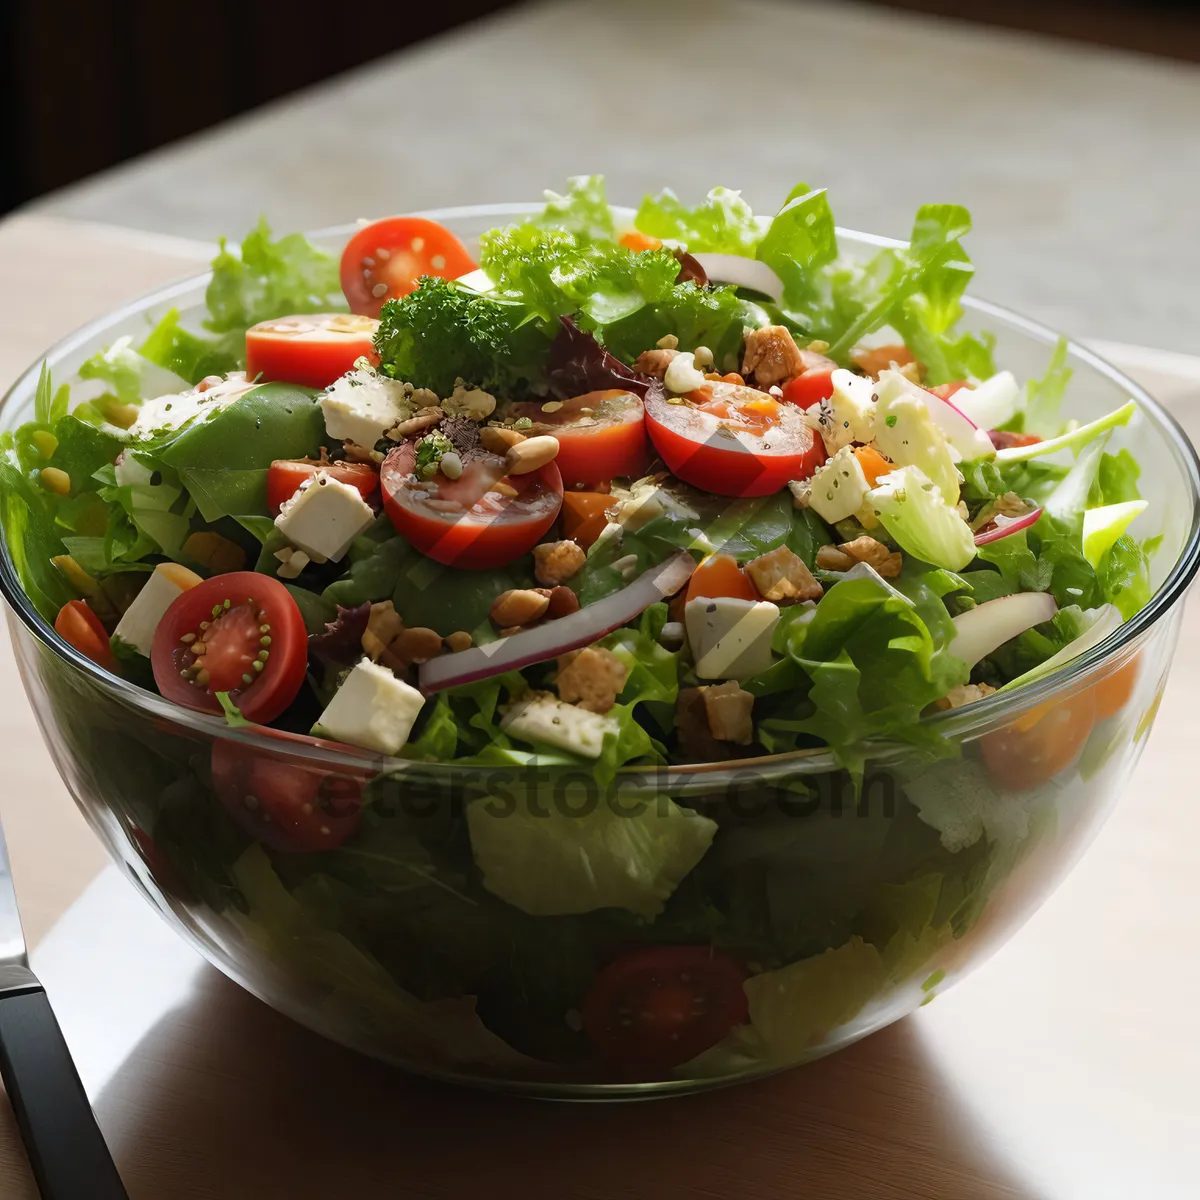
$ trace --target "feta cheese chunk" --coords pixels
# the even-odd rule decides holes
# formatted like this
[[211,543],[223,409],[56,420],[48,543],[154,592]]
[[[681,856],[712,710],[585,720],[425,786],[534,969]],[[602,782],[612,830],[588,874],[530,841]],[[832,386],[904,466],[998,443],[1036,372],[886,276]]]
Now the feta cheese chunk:
[[393,756],[405,745],[425,700],[419,691],[394,675],[391,671],[364,658],[350,672],[313,728],[312,734]]
[[386,432],[413,415],[414,409],[411,399],[411,390],[402,382],[387,378],[369,370],[353,370],[332,383],[320,401],[329,438],[352,442],[368,450],[373,449]]
[[113,635],[145,657],[150,656],[154,636],[161,619],[178,596],[204,581],[199,575],[176,563],[164,563],[157,566],[122,617]]
[[768,669],[774,661],[771,649],[771,638],[780,616],[780,610],[775,603],[728,597],[691,599],[685,606],[685,623],[698,677],[704,679],[740,680]]
[[817,411],[817,424],[828,453],[832,454],[855,442],[866,443],[872,441],[874,422],[873,382],[844,369],[837,369],[832,374],[833,393],[829,397],[821,401]]
[[500,721],[500,728],[510,735],[523,741],[543,744],[588,758],[598,758],[602,750],[605,734],[618,732],[619,727],[615,719],[594,713],[564,702],[549,693],[535,692],[522,697],[509,706]]
[[305,552],[311,560],[319,562],[340,560],[352,542],[374,522],[375,514],[356,488],[335,479],[324,471],[319,471],[315,477],[283,505],[274,524],[293,546]]
[[834,524],[855,514],[865,502],[870,488],[860,463],[850,446],[845,446],[814,473],[809,482],[808,505],[827,523]]

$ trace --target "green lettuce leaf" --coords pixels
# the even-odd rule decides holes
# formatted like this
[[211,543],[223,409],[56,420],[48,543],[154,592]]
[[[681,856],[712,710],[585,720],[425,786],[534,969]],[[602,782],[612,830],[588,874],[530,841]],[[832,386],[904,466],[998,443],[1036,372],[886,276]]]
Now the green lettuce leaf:
[[681,241],[691,253],[713,252],[735,254],[753,257],[761,232],[751,209],[738,192],[722,187],[711,190],[700,204],[690,209],[681,203],[676,194],[667,188],[655,196],[646,195],[635,217],[635,228],[648,235],[667,241]]
[[1030,379],[1026,385],[1024,410],[1019,416],[1022,421],[1022,428],[1047,436],[1062,426],[1057,416],[1074,370],[1067,365],[1069,347],[1065,337],[1060,337],[1054,348],[1045,373],[1040,379]]
[[564,229],[584,240],[615,240],[616,234],[614,220],[607,199],[604,177],[600,175],[582,175],[569,178],[567,193],[563,196],[550,191],[545,193],[546,205],[537,223],[543,226]]
[[650,921],[661,912],[666,901],[706,852],[717,829],[715,822],[677,805],[667,797],[598,796],[586,776],[573,787],[561,786],[550,804],[541,793],[494,796],[469,803],[466,816],[474,859],[482,873],[485,887],[503,900],[534,916],[583,913],[604,908],[624,908]]

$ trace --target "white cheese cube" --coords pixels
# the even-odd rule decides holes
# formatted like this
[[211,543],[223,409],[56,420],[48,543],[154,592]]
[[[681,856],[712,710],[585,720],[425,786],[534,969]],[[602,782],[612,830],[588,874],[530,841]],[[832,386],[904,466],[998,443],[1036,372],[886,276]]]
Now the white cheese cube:
[[363,659],[352,669],[313,728],[313,734],[393,756],[405,745],[424,703],[424,697],[419,691],[397,677],[387,668]]
[[781,614],[775,603],[728,597],[691,599],[685,606],[685,622],[698,678],[740,680],[768,669],[774,662],[770,640]]
[[204,582],[199,575],[176,563],[164,563],[157,566],[122,617],[113,635],[145,656],[149,658],[156,629],[171,604],[184,592]]
[[410,399],[411,391],[403,382],[387,378],[372,371],[353,370],[330,385],[320,401],[329,438],[352,442],[368,450],[373,449],[386,432],[413,415],[414,409]]
[[619,726],[615,719],[597,714],[564,702],[548,693],[531,693],[509,705],[500,722],[500,729],[520,740],[547,745],[588,758],[598,758],[602,750],[605,734],[619,732]]
[[285,503],[274,523],[293,546],[307,553],[312,560],[319,562],[340,560],[352,542],[374,522],[375,514],[355,487],[338,481],[322,470],[312,480]]
[[865,443],[872,440],[875,406],[872,397],[874,386],[872,381],[844,369],[837,369],[832,374],[833,391],[830,397],[821,401],[817,412],[818,426],[827,450],[831,454],[855,442]]
[[808,504],[824,521],[833,524],[854,515],[864,503],[869,491],[869,486],[861,466],[852,449],[848,445],[840,450],[811,476]]

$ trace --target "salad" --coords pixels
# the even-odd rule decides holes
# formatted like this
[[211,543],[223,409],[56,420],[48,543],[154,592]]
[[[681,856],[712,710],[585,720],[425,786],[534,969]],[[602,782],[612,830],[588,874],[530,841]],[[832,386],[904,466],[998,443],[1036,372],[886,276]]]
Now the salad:
[[[185,708],[267,728],[262,751],[218,737],[202,770],[189,757],[145,823],[211,909],[248,913],[273,954],[312,974],[299,930],[312,916],[344,999],[412,1030],[423,1054],[577,1066],[637,1079],[691,1069],[737,1038],[737,1053],[800,1057],[887,979],[918,969],[939,937],[960,937],[980,909],[964,879],[988,874],[985,845],[940,794],[838,830],[813,809],[799,824],[806,868],[764,887],[753,825],[664,793],[631,816],[608,804],[625,774],[698,764],[747,765],[793,750],[826,751],[859,796],[873,746],[898,745],[955,788],[1028,796],[1074,767],[1094,727],[1129,699],[1137,663],[1079,704],[982,743],[980,761],[960,762],[937,717],[1049,673],[1105,637],[1148,602],[1154,543],[1129,531],[1145,508],[1132,455],[1108,449],[1113,431],[1137,417],[1134,401],[1083,426],[1058,416],[1070,375],[1061,343],[1041,378],[1020,381],[995,363],[989,339],[959,330],[970,217],[955,204],[922,207],[910,241],[860,262],[841,256],[826,192],[799,184],[768,218],[722,187],[691,208],[665,190],[620,219],[596,176],[578,178],[531,217],[484,233],[476,252],[434,221],[404,216],[361,224],[337,262],[297,234],[274,240],[265,224],[215,258],[203,321],[171,311],[139,341],[122,338],[57,387],[43,368],[33,420],[3,438],[0,468],[6,541],[30,600],[64,640],[100,666]],[[406,777],[397,763],[529,771],[502,805],[492,784],[421,827],[387,781]],[[330,781],[287,760],[297,743],[357,753],[364,765]],[[571,776],[588,794],[552,820],[537,819],[538,772]],[[839,997],[820,1019],[779,1008],[796,987]],[[872,860],[871,879],[837,877],[848,856]],[[453,1010],[456,1037],[429,1032]],[[896,905],[880,917],[882,886]]]

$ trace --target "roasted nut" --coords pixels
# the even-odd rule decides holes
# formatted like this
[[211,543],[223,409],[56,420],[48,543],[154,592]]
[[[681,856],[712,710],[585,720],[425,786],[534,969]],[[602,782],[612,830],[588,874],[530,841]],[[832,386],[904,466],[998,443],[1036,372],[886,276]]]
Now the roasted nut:
[[865,563],[873,568],[884,578],[894,578],[900,574],[903,563],[901,554],[897,551],[891,551],[886,545],[871,537],[864,535],[851,542],[839,544],[838,549],[855,562]]
[[496,481],[487,491],[493,493],[505,498],[514,498],[519,494],[517,489],[503,479]]
[[388,644],[398,636],[404,627],[402,616],[396,611],[392,600],[372,603],[368,620],[367,629],[371,632],[384,644]]
[[945,696],[935,702],[935,708],[944,711],[972,703],[994,693],[998,689],[986,683],[972,684],[967,683],[954,688]]
[[505,466],[509,474],[521,475],[532,472],[548,464],[558,456],[559,444],[557,438],[547,435],[539,435],[524,440],[510,447],[505,456]]
[[480,429],[480,442],[484,449],[494,454],[505,455],[510,448],[520,442],[527,440],[525,435],[514,429],[500,426],[485,426]]
[[825,545],[818,549],[815,560],[817,568],[828,571],[844,571],[850,569],[854,564],[854,560],[847,554],[833,545]]
[[556,684],[560,699],[597,714],[604,714],[610,711],[624,686],[628,673],[625,663],[609,650],[601,647],[588,647],[559,657]]
[[491,620],[502,629],[524,626],[537,620],[546,614],[549,606],[549,594],[541,591],[530,589],[510,589],[500,594],[493,602],[490,609]]
[[744,569],[762,598],[783,605],[810,600],[819,600],[823,593],[823,588],[814,578],[805,563],[788,546],[780,546],[748,562]]
[[442,653],[443,647],[442,637],[434,630],[426,627],[415,627],[404,629],[389,645],[388,650],[407,666],[426,662]]
[[711,734],[718,740],[747,745],[753,741],[752,713],[754,696],[742,690],[736,681],[729,681],[716,685],[700,688]]
[[586,554],[578,544],[570,539],[538,545],[533,548],[535,578],[539,583],[549,586],[555,586],[574,576],[586,563]]
[[411,435],[433,427],[440,423],[444,415],[442,408],[437,406],[422,409],[417,415],[399,423],[387,433],[389,440],[399,441]]
[[804,366],[800,350],[789,330],[782,326],[769,326],[747,331],[741,372],[744,376],[753,372],[757,385],[763,388],[784,382],[802,373]]
[[680,352],[673,346],[665,347],[644,351],[634,363],[634,370],[640,373],[654,377],[663,378],[670,363]]
[[463,631],[457,631],[447,636],[444,640],[446,647],[452,652],[459,652],[464,650],[470,648],[473,643],[473,639],[470,633]]
[[570,614],[579,610],[580,606],[576,593],[566,586],[557,586],[549,590],[547,616],[553,620]]

